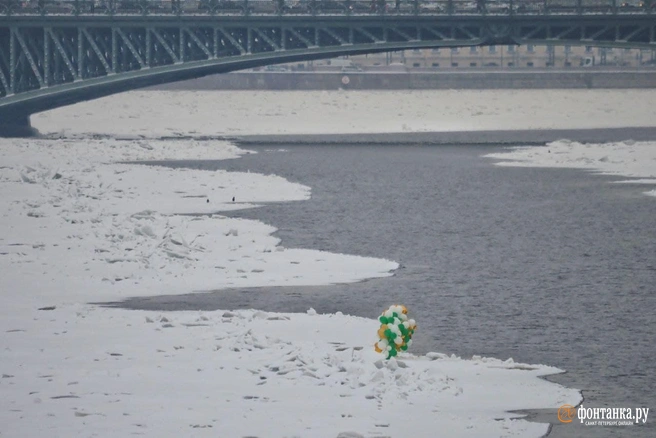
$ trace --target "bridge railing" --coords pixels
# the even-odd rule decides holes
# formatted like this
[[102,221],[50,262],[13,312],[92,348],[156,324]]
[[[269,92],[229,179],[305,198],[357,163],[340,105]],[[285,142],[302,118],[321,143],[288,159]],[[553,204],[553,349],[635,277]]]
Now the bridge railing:
[[656,13],[656,0],[0,0],[0,16],[41,15],[188,15],[404,15],[456,15],[460,16],[505,15],[638,14]]

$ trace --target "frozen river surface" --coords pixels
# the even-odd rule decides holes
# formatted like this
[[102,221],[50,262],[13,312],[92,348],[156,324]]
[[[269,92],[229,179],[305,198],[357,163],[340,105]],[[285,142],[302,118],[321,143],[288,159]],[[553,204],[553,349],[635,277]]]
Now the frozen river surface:
[[[233,215],[261,220],[277,227],[283,245],[392,259],[402,264],[395,276],[352,284],[317,287],[236,289],[205,294],[131,300],[129,306],[150,309],[258,308],[273,311],[302,311],[312,306],[320,312],[341,311],[374,318],[388,302],[401,302],[411,307],[422,327],[414,347],[424,351],[443,351],[464,356],[478,354],[533,363],[550,363],[569,372],[555,379],[568,386],[582,388],[589,406],[650,406],[655,388],[650,369],[656,358],[656,352],[650,345],[656,334],[654,311],[656,275],[656,236],[653,229],[656,206],[654,199],[643,194],[645,186],[610,183],[618,178],[590,175],[575,169],[502,168],[481,155],[501,150],[491,147],[358,146],[293,146],[283,149],[261,146],[256,153],[233,161],[175,163],[184,167],[274,173],[313,188],[311,200],[273,205],[238,212]],[[613,428],[595,428],[594,435],[614,433]],[[644,428],[632,430],[640,436]]]

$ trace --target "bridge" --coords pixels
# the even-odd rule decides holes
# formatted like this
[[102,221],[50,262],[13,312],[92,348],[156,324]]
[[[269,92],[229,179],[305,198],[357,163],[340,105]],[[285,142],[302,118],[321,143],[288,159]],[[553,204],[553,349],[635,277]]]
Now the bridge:
[[656,49],[656,2],[622,3],[617,0],[474,0],[303,0],[292,2],[285,0],[92,0],[28,0],[22,1],[0,0],[0,134],[22,134],[28,130],[30,114],[141,87],[272,64],[407,49],[475,46],[500,44],[573,45]]

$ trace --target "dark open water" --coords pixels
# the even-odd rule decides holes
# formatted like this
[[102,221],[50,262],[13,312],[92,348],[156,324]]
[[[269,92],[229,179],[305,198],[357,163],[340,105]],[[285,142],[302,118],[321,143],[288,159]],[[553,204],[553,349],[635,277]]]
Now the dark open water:
[[[591,175],[579,170],[498,167],[480,155],[501,149],[497,147],[360,145],[356,146],[289,146],[284,153],[276,147],[248,147],[260,152],[237,160],[172,163],[168,165],[277,174],[313,188],[310,201],[275,204],[231,214],[256,219],[278,227],[282,245],[393,259],[402,265],[394,277],[337,286],[232,290],[204,294],[129,300],[124,307],[168,310],[180,309],[257,308],[274,311],[304,311],[313,306],[318,312],[342,312],[374,318],[391,303],[399,302],[407,305],[420,326],[413,348],[415,352],[437,351],[467,356],[477,354],[557,366],[569,372],[551,379],[584,391],[586,407],[656,407],[656,203],[656,199],[641,194],[651,186],[610,184],[615,178]],[[551,436],[656,436],[656,411],[646,427],[555,427]],[[546,421],[558,421],[551,413]]]

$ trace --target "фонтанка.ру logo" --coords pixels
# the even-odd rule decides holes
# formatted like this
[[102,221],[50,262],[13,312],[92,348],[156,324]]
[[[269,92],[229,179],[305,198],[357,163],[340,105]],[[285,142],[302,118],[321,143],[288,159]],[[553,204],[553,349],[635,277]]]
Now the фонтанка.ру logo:
[[582,405],[577,408],[571,405],[566,404],[561,406],[558,410],[558,420],[563,423],[572,423],[576,417],[579,419],[581,424],[588,426],[623,426],[646,423],[649,412],[649,408],[627,408],[623,407],[617,408],[587,408]]

